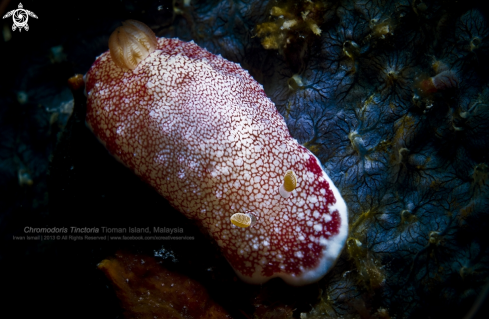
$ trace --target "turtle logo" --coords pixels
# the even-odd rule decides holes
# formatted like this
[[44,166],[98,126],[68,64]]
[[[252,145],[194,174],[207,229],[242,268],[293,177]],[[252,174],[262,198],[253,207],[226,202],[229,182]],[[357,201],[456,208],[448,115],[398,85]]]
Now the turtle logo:
[[29,27],[27,23],[28,19],[29,15],[30,16],[37,19],[37,15],[32,12],[28,10],[23,9],[23,5],[19,2],[18,9],[10,11],[3,16],[3,19],[7,18],[11,16],[13,17],[13,21],[12,30],[14,31],[18,28],[20,33],[22,29],[23,27],[27,32],[29,29]]

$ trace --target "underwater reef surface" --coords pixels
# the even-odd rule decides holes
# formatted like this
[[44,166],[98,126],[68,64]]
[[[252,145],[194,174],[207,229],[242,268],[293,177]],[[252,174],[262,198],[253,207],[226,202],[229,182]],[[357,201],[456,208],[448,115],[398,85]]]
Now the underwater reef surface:
[[[3,20],[3,40],[0,48],[5,54],[6,69],[1,78],[0,107],[1,240],[8,243],[0,248],[2,271],[17,280],[9,288],[12,298],[21,293],[39,314],[57,309],[60,317],[73,310],[73,317],[115,317],[123,313],[96,264],[122,248],[159,256],[167,267],[202,282],[212,298],[236,318],[463,318],[486,289],[489,270],[488,238],[489,188],[489,31],[487,15],[474,1],[351,1],[135,1],[75,4],[67,8],[61,1],[42,5],[23,1],[24,7],[38,14],[39,20],[29,19],[30,31],[8,35],[11,21]],[[217,249],[196,227],[168,205],[166,201],[110,157],[83,124],[82,109],[64,127],[73,102],[65,81],[75,73],[85,73],[97,55],[107,50],[108,37],[121,21],[129,18],[142,20],[160,36],[192,40],[211,52],[238,63],[260,82],[287,122],[291,135],[317,155],[348,204],[350,233],[345,250],[333,270],[316,284],[294,289],[275,279],[262,286],[241,284]],[[95,242],[13,242],[10,238],[28,226],[150,226],[183,227],[186,235],[196,236],[192,242]],[[59,139],[59,143],[51,163],[49,190],[46,184],[50,157]],[[101,309],[96,315],[89,311],[90,304]],[[17,3],[11,2],[5,11],[16,9]]]
[[231,318],[221,307],[210,299],[205,289],[197,282],[181,274],[169,271],[161,267],[155,259],[147,256],[133,255],[121,251],[116,253],[114,258],[103,260],[98,266],[111,281],[118,297],[121,301],[122,306],[126,311],[123,317],[130,318],[146,318],[150,319],[159,318],[183,318],[222,319]]

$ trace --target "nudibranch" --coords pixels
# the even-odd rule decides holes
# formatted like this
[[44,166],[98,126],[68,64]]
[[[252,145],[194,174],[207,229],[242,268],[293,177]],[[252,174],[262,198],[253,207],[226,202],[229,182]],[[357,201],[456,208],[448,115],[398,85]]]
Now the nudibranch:
[[[260,85],[239,65],[211,53],[192,42],[188,43],[176,39],[156,38],[151,29],[139,22],[129,20],[111,36],[110,51],[98,57],[85,77],[87,100],[86,123],[111,154],[151,185],[177,209],[189,218],[196,220],[208,231],[240,278],[245,282],[259,284],[278,276],[290,285],[303,285],[317,281],[333,266],[344,246],[348,232],[347,209],[345,202],[315,156],[290,136],[286,123]],[[256,217],[251,227],[239,227],[230,221],[232,215],[249,213]]]

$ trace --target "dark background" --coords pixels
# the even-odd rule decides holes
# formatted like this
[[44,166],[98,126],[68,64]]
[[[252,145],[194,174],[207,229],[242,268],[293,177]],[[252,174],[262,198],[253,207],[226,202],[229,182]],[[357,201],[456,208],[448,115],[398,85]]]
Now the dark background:
[[[70,3],[62,1],[22,1],[24,8],[35,13],[39,19],[29,17],[29,31],[6,32],[12,25],[12,18],[2,20],[3,37],[0,43],[1,68],[0,73],[0,268],[2,276],[2,311],[16,318],[28,318],[46,316],[53,318],[120,318],[122,313],[115,296],[104,276],[96,267],[99,262],[119,249],[152,255],[160,249],[175,255],[178,261],[174,262],[172,258],[161,258],[167,268],[180,271],[204,284],[213,298],[235,317],[253,316],[257,294],[266,298],[258,303],[270,305],[293,305],[295,318],[301,313],[310,311],[329,287],[347,287],[353,300],[365,300],[371,318],[378,307],[386,307],[397,317],[439,318],[449,315],[462,318],[483,289],[487,276],[487,259],[479,258],[474,280],[462,283],[456,275],[443,277],[431,291],[424,286],[413,285],[414,293],[394,287],[403,281],[397,277],[409,276],[408,271],[392,271],[392,277],[387,276],[389,290],[373,293],[363,286],[360,279],[345,283],[341,279],[344,271],[354,269],[354,263],[345,250],[336,270],[316,285],[300,288],[291,288],[276,280],[262,287],[241,284],[216,248],[197,227],[171,208],[168,203],[113,159],[83,125],[83,106],[77,109],[81,117],[67,125],[72,95],[66,83],[68,78],[78,73],[85,74],[97,55],[107,50],[108,37],[120,22],[130,18],[145,22],[160,36],[176,36],[184,40],[194,40],[211,51],[243,65],[262,84],[281,112],[285,114],[286,79],[298,71],[289,65],[293,57],[263,50],[258,37],[251,37],[251,29],[259,22],[266,20],[258,14],[247,20],[234,11],[226,11],[229,19],[209,19],[219,6],[219,1],[195,1],[187,14],[175,14],[174,7],[182,6],[179,2],[167,1],[87,1]],[[69,226],[86,227],[155,227],[184,227],[185,235],[196,236],[193,242],[152,243],[124,242],[66,242],[12,241],[12,235],[24,235],[24,227]],[[350,225],[361,213],[361,203],[378,194],[387,184],[377,189],[351,174],[351,183],[338,176],[331,177],[346,196],[351,215]],[[479,6],[475,1],[426,1],[434,17],[443,8],[455,12],[451,17],[454,22],[469,9]],[[334,306],[338,315],[367,318],[356,303],[345,301],[336,295]],[[409,252],[401,258],[392,261],[394,265],[411,264],[413,259],[422,260],[421,250],[426,241],[425,235],[419,233],[419,244],[413,244]],[[427,44],[423,42],[420,48],[403,48],[417,57],[417,68],[429,70],[429,58],[425,58]],[[301,121],[287,121],[292,134],[303,143],[307,142],[307,130],[301,127]],[[296,99],[307,110],[298,112],[312,113],[317,102],[298,95]],[[323,35],[336,28],[342,18],[332,18],[325,22]],[[266,12],[267,4],[242,1],[239,6],[255,7],[258,13]],[[18,2],[1,1],[0,15],[17,8]],[[487,87],[487,76],[482,75],[472,84],[473,76],[465,82],[475,87]],[[330,167],[342,166],[326,151],[322,159]],[[331,1],[327,3],[338,12],[352,9],[338,1]],[[344,122],[353,125],[358,124],[351,112],[345,112]],[[487,68],[487,50],[479,54],[483,72]],[[486,141],[477,158],[488,163]],[[225,27],[232,19],[228,16],[241,18],[245,21],[243,26],[236,22],[233,27]],[[463,257],[444,260],[442,255],[439,263],[447,267]],[[471,221],[487,226],[487,215]],[[476,226],[475,242],[483,242],[482,233]],[[349,185],[366,183],[367,189],[352,189]],[[338,101],[334,106],[348,111],[344,101]],[[380,56],[380,51],[372,50],[368,60]],[[443,297],[444,287],[450,287],[450,297]],[[449,32],[438,41],[451,42]],[[442,127],[440,118],[435,118],[433,126]],[[383,1],[373,2],[375,8],[383,8]],[[398,299],[405,300],[405,305],[394,297],[392,291],[398,291]],[[322,65],[312,63],[311,69],[317,71]],[[482,130],[482,139],[487,141],[487,131]],[[377,78],[373,77],[372,86],[379,86]],[[412,25],[426,22],[413,19]],[[463,246],[457,241],[453,250]],[[381,174],[381,182],[390,178]],[[334,95],[335,89],[324,89]],[[396,50],[380,48],[390,53]],[[481,198],[488,197],[486,189]],[[433,43],[427,35],[426,43]],[[316,42],[309,46],[316,50]],[[322,141],[323,146],[333,141]],[[479,7],[485,19],[487,14]],[[450,300],[461,301],[455,305]]]

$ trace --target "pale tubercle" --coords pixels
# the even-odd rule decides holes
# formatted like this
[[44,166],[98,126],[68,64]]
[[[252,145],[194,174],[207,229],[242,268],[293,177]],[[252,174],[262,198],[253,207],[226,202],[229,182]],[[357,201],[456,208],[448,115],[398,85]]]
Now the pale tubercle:
[[282,197],[287,198],[289,197],[291,193],[297,186],[297,178],[295,174],[292,170],[288,170],[285,174],[284,176],[284,180],[282,184],[279,189],[279,192]]

